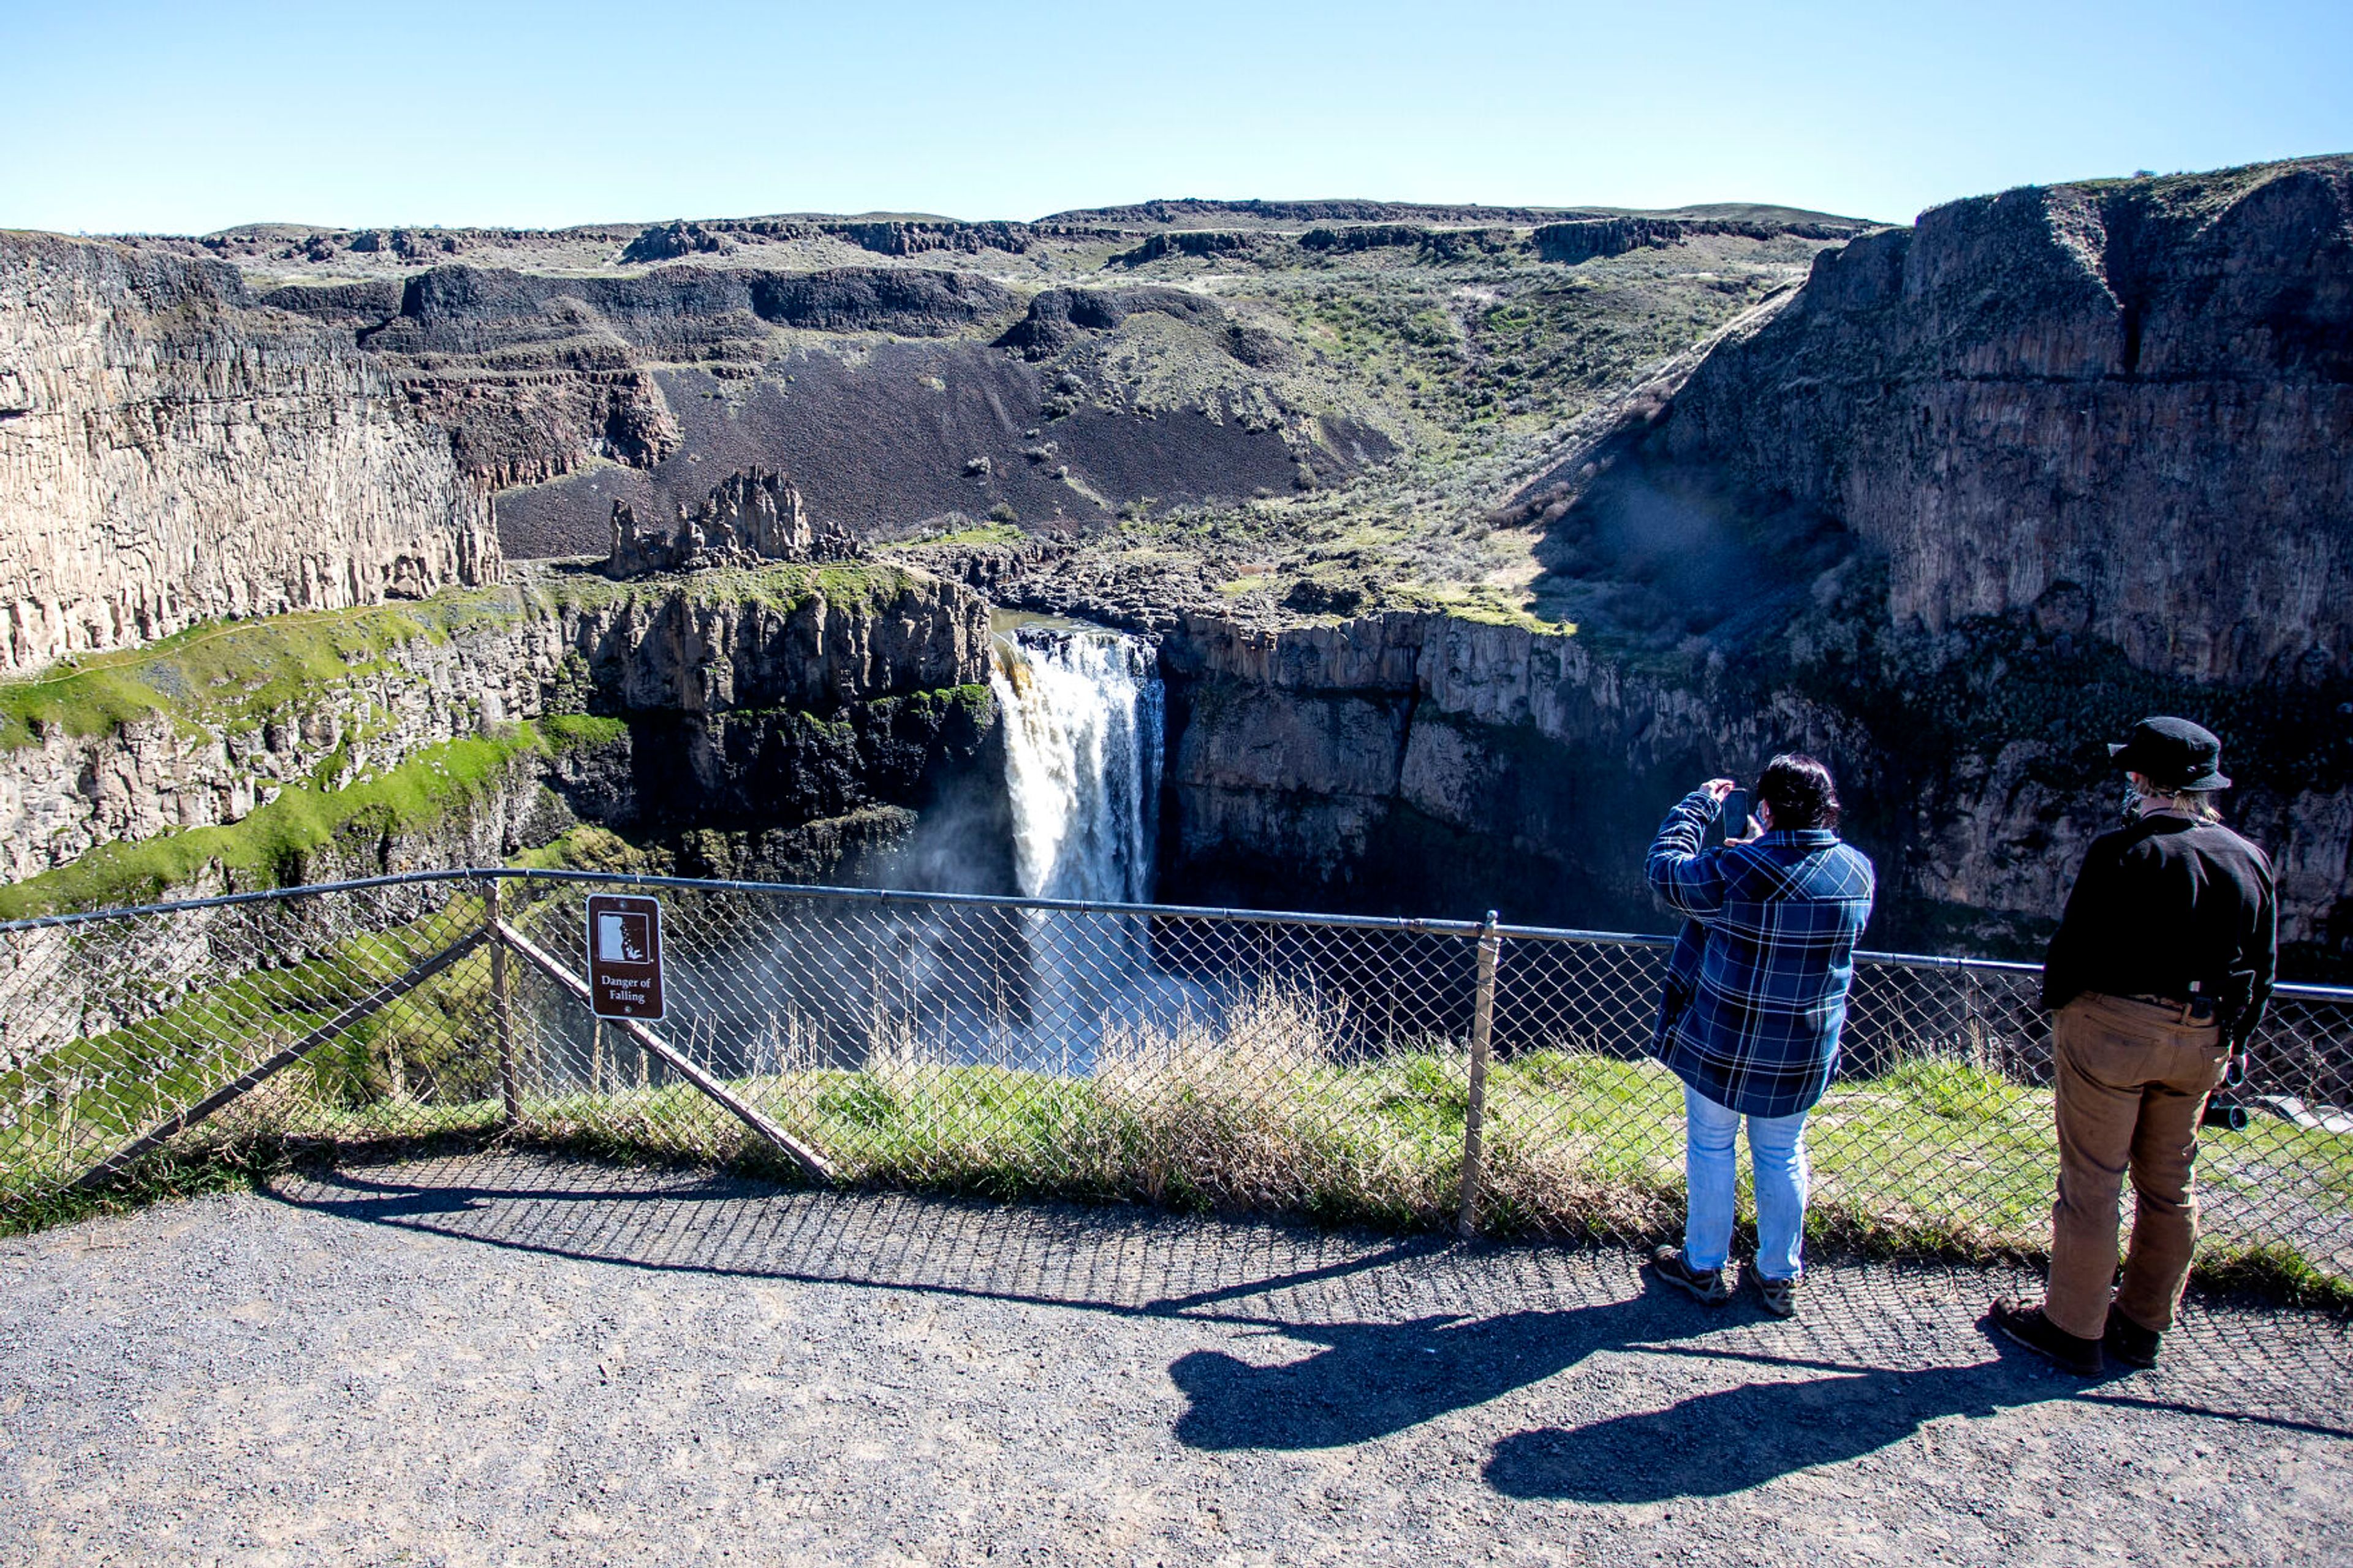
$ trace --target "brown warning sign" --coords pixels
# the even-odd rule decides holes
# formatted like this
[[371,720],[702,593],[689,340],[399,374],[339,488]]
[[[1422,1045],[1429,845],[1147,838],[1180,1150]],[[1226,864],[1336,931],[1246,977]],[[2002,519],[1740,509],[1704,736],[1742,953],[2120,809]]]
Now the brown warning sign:
[[586,903],[588,979],[594,1015],[602,1017],[658,1020],[665,1016],[659,903],[655,898],[639,896],[592,895]]

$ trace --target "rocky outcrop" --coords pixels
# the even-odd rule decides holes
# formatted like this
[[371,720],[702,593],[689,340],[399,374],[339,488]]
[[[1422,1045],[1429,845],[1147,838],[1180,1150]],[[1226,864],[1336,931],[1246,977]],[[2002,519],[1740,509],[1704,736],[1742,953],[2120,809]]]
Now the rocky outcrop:
[[1537,254],[1543,260],[1573,264],[1598,258],[1620,255],[1642,247],[1666,247],[1679,243],[1688,236],[1685,226],[1675,221],[1630,217],[1577,220],[1544,226],[1535,229],[1532,237]]
[[681,511],[673,527],[649,527],[640,523],[627,500],[614,501],[612,547],[606,563],[606,574],[615,578],[776,562],[849,561],[860,553],[857,541],[835,524],[811,524],[798,489],[781,475],[754,468],[737,471],[715,488],[693,514]]
[[[463,248],[464,239],[459,234],[396,228],[389,230],[364,230],[352,235],[347,249],[361,254],[389,252],[406,261],[457,254]],[[311,249],[322,248],[318,237],[312,237]]]
[[[581,593],[563,613],[570,650],[581,656],[599,704],[613,712],[668,709],[702,714],[743,708],[789,708],[829,715],[852,703],[986,680],[988,628],[987,603],[958,586],[903,569],[861,566],[814,570],[784,568],[704,584],[655,579],[608,594]],[[540,581],[563,582],[558,572]]]
[[390,379],[343,338],[258,304],[228,266],[46,236],[0,236],[0,670],[33,668],[66,654],[121,647],[167,635],[203,619],[367,605],[489,580],[499,559],[487,500],[453,460],[446,436],[413,414]]
[[1818,240],[1846,240],[1864,232],[1873,226],[1850,220],[1757,219],[1617,216],[1573,219],[1537,226],[1532,234],[1533,247],[1542,260],[1569,264],[1623,254],[1644,247],[1662,248],[1686,244],[1691,238],[1707,236],[1725,236],[1761,240],[1788,237]]
[[1017,254],[1032,249],[1029,225],[998,221],[972,223],[951,220],[889,219],[833,222],[813,226],[818,232],[846,239],[871,253],[901,257],[940,251],[976,254],[987,249]]
[[1527,247],[1513,229],[1504,227],[1440,228],[1401,224],[1371,224],[1340,227],[1316,227],[1303,233],[1297,243],[1303,250],[1345,254],[1382,248],[1411,247],[1421,250],[1429,259],[1442,261],[1501,254]]
[[668,224],[650,226],[636,237],[621,252],[617,259],[624,265],[652,263],[698,254],[720,254],[734,249],[733,241],[699,223],[674,221]]
[[[781,352],[780,329],[919,338],[944,337],[1012,310],[1012,296],[985,277],[908,268],[854,268],[799,274],[673,264],[635,276],[568,278],[456,265],[432,268],[404,282],[396,310],[373,321],[361,318],[365,286],[332,286],[315,301],[287,300],[287,304],[352,325],[360,346],[385,361],[419,412],[448,431],[459,462],[480,483],[499,489],[546,483],[601,458],[639,468],[652,468],[677,451],[683,437],[651,365],[687,363],[743,377]],[[307,289],[276,290],[275,299],[312,292]]]
[[1893,622],[1936,635],[1973,617],[2041,614],[2066,618],[2147,669],[2208,681],[2308,683],[2353,677],[2353,160],[2334,157],[2198,175],[2024,189],[1929,210],[1914,228],[1882,231],[1819,256],[1807,286],[1715,350],[1682,390],[1643,456],[1722,477],[1754,497],[1828,516],[1884,555]]
[[1246,254],[1271,244],[1271,237],[1257,232],[1185,229],[1153,233],[1133,248],[1112,257],[1106,264],[1133,268],[1173,255],[1198,258]]
[[570,278],[452,264],[395,281],[286,286],[265,296],[270,303],[343,328],[389,368],[417,413],[447,430],[459,465],[482,487],[501,489],[545,484],[602,459],[650,470],[677,452],[685,437],[653,366],[697,363],[740,378],[781,353],[780,329],[934,339],[1012,310],[1012,296],[985,277],[912,268],[854,268],[800,274],[674,264],[636,276]]
[[902,258],[934,252],[976,254],[988,249],[1018,255],[1034,247],[1030,225],[1000,221],[971,222],[933,218],[816,219],[769,218],[677,221],[649,226],[635,236],[617,258],[623,264],[656,262],[701,254],[726,254],[744,243],[776,242],[826,238],[843,240],[874,254]]
[[902,336],[940,336],[1010,309],[1011,298],[1002,287],[976,274],[909,268],[856,268],[804,273],[674,266],[631,276],[566,278],[455,265],[433,268],[406,281],[399,313],[365,335],[366,346],[386,354],[482,353],[599,333],[669,358],[725,357],[738,342],[750,338],[765,348],[765,323],[832,331],[873,331]]
[[1189,615],[1162,642],[1171,694],[1167,896],[1182,900],[1314,901],[1365,911],[1459,914],[1498,906],[1512,919],[1620,929],[1653,926],[1639,856],[1673,790],[1722,770],[1718,757],[1760,751],[1788,735],[1826,747],[1834,719],[1798,704],[1727,724],[1704,693],[1638,677],[1594,655],[1577,639],[1415,614],[1388,614],[1331,626],[1266,631]]
[[[447,433],[460,466],[477,483],[492,489],[543,484],[600,459],[647,468],[678,450],[681,430],[655,377],[640,367],[636,351],[586,310],[542,300],[534,316],[533,302],[471,287],[483,269],[459,268],[426,288],[396,279],[281,286],[262,296],[264,302],[337,327],[385,360],[413,407]],[[677,351],[686,354],[757,353],[758,323],[723,324]],[[478,305],[487,320],[468,328],[463,318]]]
[[475,482],[496,489],[543,484],[604,459],[638,468],[652,468],[677,451],[683,437],[656,375],[636,368],[611,370],[561,368],[537,371],[404,373],[403,388],[421,416],[446,429],[457,461]]
[[1181,225],[1190,228],[1239,220],[1270,224],[1407,223],[1459,225],[1472,224],[1525,226],[1587,214],[1547,208],[1495,207],[1469,205],[1416,204],[1350,199],[1286,200],[1224,200],[1188,198],[1157,200],[1110,207],[1065,211],[1038,220],[1039,225],[1114,225],[1131,227],[1141,225]]
[[[738,710],[834,715],[878,701],[986,681],[988,626],[986,603],[961,587],[911,572],[865,567],[725,574],[617,586],[579,571],[519,570],[517,585],[431,603],[348,628],[348,637],[273,650],[269,623],[227,631],[255,644],[251,654],[216,654],[237,684],[271,686],[283,668],[302,672],[275,705],[206,707],[181,658],[167,648],[109,673],[110,690],[148,693],[149,706],[102,726],[46,721],[0,753],[0,873],[16,881],[69,863],[99,845],[237,821],[299,780],[331,786],[392,769],[424,749],[525,720],[586,711],[699,726]],[[635,811],[628,790],[590,771],[573,780],[587,815]]]
[[1033,297],[1024,317],[997,340],[997,346],[1017,350],[1030,360],[1051,358],[1081,340],[1086,333],[1113,331],[1130,315],[1148,311],[1198,324],[1221,324],[1225,314],[1216,302],[1205,297],[1169,288],[1143,287],[1128,289],[1049,289]]

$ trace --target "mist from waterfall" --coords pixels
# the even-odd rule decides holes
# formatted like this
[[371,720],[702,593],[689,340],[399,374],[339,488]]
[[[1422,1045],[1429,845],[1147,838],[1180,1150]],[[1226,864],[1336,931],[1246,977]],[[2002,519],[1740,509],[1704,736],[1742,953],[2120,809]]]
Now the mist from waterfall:
[[991,680],[1003,721],[1017,882],[1024,896],[1106,901],[1145,902],[1152,898],[1162,762],[1164,695],[1153,648],[1137,637],[1111,631],[1029,626],[997,637]]

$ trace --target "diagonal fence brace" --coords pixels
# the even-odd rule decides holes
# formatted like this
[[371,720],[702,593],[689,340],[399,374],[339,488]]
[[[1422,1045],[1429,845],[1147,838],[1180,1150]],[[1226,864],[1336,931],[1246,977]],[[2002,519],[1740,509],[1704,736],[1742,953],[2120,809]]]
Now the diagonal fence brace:
[[256,1087],[473,952],[490,937],[488,931],[478,928],[375,990],[347,1005],[330,1020],[253,1066],[189,1106],[175,1112],[89,1171],[73,1184],[78,1190],[96,1186],[173,1137],[204,1121]]
[[[811,1177],[829,1183],[835,1179],[835,1169],[824,1156],[797,1140],[702,1069],[664,1038],[635,1019],[607,1018],[602,1021],[614,1026],[650,1055],[659,1058],[696,1089],[738,1118],[754,1132],[792,1157]],[[500,920],[488,928],[499,940],[584,1004],[592,1004],[592,993],[587,984],[509,924]]]

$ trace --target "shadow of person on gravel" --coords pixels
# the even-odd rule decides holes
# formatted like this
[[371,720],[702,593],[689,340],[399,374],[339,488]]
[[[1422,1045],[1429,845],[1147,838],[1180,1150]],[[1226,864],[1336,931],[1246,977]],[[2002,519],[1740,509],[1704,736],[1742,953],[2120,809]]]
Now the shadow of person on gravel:
[[2024,1353],[1997,1343],[1997,1359],[1963,1367],[1874,1372],[1695,1344],[1709,1329],[1739,1327],[1748,1319],[1714,1316],[1655,1291],[1630,1300],[1565,1310],[1530,1310],[1475,1319],[1441,1316],[1398,1323],[1282,1324],[1281,1335],[1326,1346],[1305,1359],[1260,1366],[1221,1352],[1190,1352],[1169,1365],[1170,1376],[1190,1403],[1174,1427],[1179,1441],[1204,1450],[1302,1449],[1359,1445],[1559,1373],[1598,1351],[1624,1350],[1788,1365],[1831,1375],[1751,1384],[1577,1428],[1526,1431],[1500,1441],[1484,1469],[1489,1483],[1506,1495],[1634,1502],[1737,1492],[1794,1470],[1853,1458],[1900,1441],[1938,1415],[1977,1415],[2061,1397],[2102,1398],[2103,1384],[2066,1380]]
[[1515,1434],[1497,1443],[1483,1470],[1489,1485],[1510,1497],[1637,1504],[1734,1494],[1801,1469],[1856,1458],[1906,1439],[1926,1422],[1944,1415],[1990,1416],[2001,1409],[2065,1396],[2071,1386],[2013,1363],[1999,1360],[1968,1366],[1829,1376],[1788,1382],[1760,1382],[1686,1399],[1661,1410],[1630,1414],[1572,1429],[1546,1428]]
[[1215,1450],[1258,1448],[1299,1449],[1350,1446],[1393,1433],[1449,1412],[1484,1403],[1560,1372],[1596,1352],[1675,1335],[1686,1315],[1652,1296],[1567,1310],[1530,1310],[1474,1319],[1438,1316],[1400,1323],[1283,1324],[1281,1334],[1327,1347],[1300,1361],[1259,1366],[1221,1352],[1192,1352],[1171,1363],[1169,1375],[1190,1403],[1174,1427],[1178,1440],[1193,1447]]

